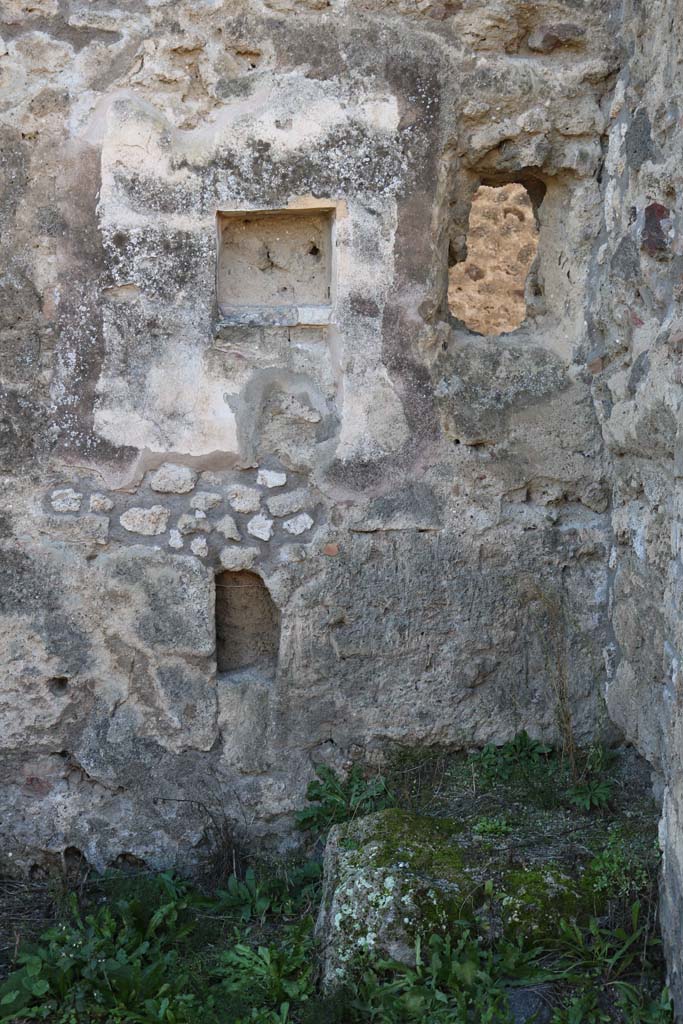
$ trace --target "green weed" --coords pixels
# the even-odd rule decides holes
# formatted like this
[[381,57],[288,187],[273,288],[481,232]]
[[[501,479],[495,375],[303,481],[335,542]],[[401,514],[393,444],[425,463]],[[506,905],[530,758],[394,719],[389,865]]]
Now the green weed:
[[298,828],[323,836],[334,825],[393,805],[394,799],[383,776],[378,775],[366,780],[361,765],[354,765],[345,780],[327,766],[317,766],[316,771],[317,778],[310,782],[307,789],[307,799],[311,805],[298,812],[296,820]]

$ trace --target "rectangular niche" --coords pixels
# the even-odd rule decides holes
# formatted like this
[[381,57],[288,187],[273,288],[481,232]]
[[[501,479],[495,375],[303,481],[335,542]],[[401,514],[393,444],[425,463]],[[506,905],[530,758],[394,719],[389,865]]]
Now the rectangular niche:
[[221,212],[217,214],[218,248],[216,284],[218,306],[223,325],[268,325],[293,326],[301,324],[322,325],[329,323],[332,299],[334,206],[322,206],[314,208],[275,210]]
[[247,669],[256,671],[266,679],[274,676],[277,664],[280,638],[280,614],[264,582],[257,574],[247,571],[225,571],[216,576],[216,646],[217,670],[219,674],[235,673]]
[[[499,336],[517,330],[525,321],[529,312],[527,305],[527,279],[534,265],[538,248],[539,232],[533,200],[525,184],[512,181],[504,184],[480,185],[473,195],[467,234],[467,259],[450,267],[448,300],[451,313],[471,332],[486,336]],[[536,181],[535,198],[539,206],[545,192],[544,186]]]

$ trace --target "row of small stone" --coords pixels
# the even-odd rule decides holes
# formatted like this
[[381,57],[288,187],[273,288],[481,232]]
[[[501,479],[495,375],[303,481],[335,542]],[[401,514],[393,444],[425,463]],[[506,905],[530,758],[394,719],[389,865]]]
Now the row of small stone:
[[[269,516],[261,508],[261,493],[257,488],[239,484],[230,484],[222,494],[201,490],[191,497],[190,506],[193,512],[182,514],[169,534],[169,546],[180,550],[184,545],[183,537],[188,534],[209,533],[213,526],[207,521],[207,513],[217,507],[225,496],[233,511],[243,514],[255,513],[247,523],[247,532],[255,538],[266,542],[271,539],[274,529],[274,518],[289,517],[282,524],[283,530],[293,536],[300,536],[314,525],[314,519],[303,509],[310,499],[304,489],[269,496],[266,500]],[[157,536],[166,533],[171,511],[160,504],[148,508],[132,507],[121,514],[119,522],[126,531],[144,536]],[[159,467],[150,478],[150,488],[158,493],[185,494],[195,489],[197,473],[189,467],[167,463]],[[71,513],[80,511],[84,496],[69,487],[52,491],[51,504],[55,512]],[[274,470],[259,469],[256,484],[271,489],[284,487],[287,481],[286,473]],[[231,515],[225,514],[214,526],[227,540],[238,541],[242,539],[236,523]],[[114,502],[104,494],[94,493],[89,498],[89,510],[94,513],[107,513],[113,508]],[[190,544],[193,554],[206,556],[208,549],[205,537],[195,537]],[[203,482],[213,475],[204,473]]]

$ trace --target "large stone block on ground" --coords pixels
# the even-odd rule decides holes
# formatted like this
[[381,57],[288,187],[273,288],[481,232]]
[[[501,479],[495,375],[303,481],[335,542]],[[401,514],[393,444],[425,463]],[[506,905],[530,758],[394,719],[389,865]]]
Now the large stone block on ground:
[[572,875],[560,861],[519,860],[514,857],[513,842],[497,839],[495,847],[484,849],[468,827],[455,820],[418,816],[394,808],[333,828],[325,849],[323,898],[316,928],[323,954],[325,984],[330,988],[342,982],[350,972],[369,958],[387,957],[409,964],[415,962],[415,940],[425,940],[433,933],[448,933],[466,922],[487,938],[505,937],[538,943],[555,934],[560,918],[572,920],[587,916],[593,907],[591,895],[578,877]]

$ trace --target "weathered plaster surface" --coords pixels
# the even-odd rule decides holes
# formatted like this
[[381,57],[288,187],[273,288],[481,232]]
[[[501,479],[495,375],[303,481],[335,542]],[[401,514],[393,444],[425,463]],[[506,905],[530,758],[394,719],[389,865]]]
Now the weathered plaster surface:
[[[559,712],[570,707],[577,740],[623,733],[649,758],[664,784],[665,897],[673,907],[683,884],[679,695],[681,635],[676,449],[680,419],[679,110],[681,0],[656,0],[655,7],[583,0],[120,0],[6,0],[0,19],[0,345],[0,567],[2,756],[0,810],[13,861],[29,866],[76,846],[98,868],[125,856],[190,870],[209,850],[216,812],[242,835],[286,846],[313,760],[375,755],[387,742],[472,744],[507,739],[521,728],[557,741]],[[217,213],[298,209],[331,210],[330,298],[325,310],[284,306],[227,320],[216,303]],[[540,249],[527,286],[527,319],[517,332],[495,338],[473,335],[447,313],[448,261],[464,260],[470,200],[479,185],[522,180],[537,207]],[[213,578],[222,570],[258,572],[281,613],[281,642],[276,677],[216,674]],[[666,928],[672,951],[683,944],[673,912]],[[264,274],[281,255],[254,247]]]

